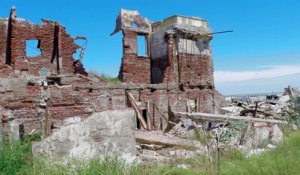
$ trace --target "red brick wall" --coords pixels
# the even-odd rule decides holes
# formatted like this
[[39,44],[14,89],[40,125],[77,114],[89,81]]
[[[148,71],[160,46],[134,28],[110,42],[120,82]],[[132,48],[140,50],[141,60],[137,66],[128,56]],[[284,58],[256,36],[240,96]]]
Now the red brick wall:
[[167,46],[167,66],[164,72],[164,76],[163,83],[179,83],[179,73],[178,64],[178,60],[175,53],[176,51],[176,47],[175,40],[173,35],[168,35]]
[[123,32],[123,55],[120,72],[119,76],[123,82],[141,83],[145,83],[149,84],[151,83],[150,78],[150,58],[147,56],[143,56],[139,57],[137,51],[137,33],[133,31],[129,31],[125,30]]
[[[161,112],[168,116],[168,109],[169,105],[172,111],[186,112],[187,110],[186,104],[188,99],[198,100],[199,112],[204,112],[213,113],[215,104],[218,106],[218,99],[214,101],[214,96],[219,94],[211,89],[190,88],[178,89],[174,87],[169,89],[165,87],[165,88],[152,89],[150,86],[145,88],[132,88],[140,86],[127,84],[126,87],[112,88],[112,86],[107,85],[97,86],[92,90],[88,88],[87,82],[78,83],[78,81],[74,80],[69,85],[58,87],[53,85],[47,86],[49,87],[43,91],[48,91],[50,99],[47,102],[47,108],[45,108],[48,115],[48,127],[52,124],[59,127],[64,119],[71,117],[79,116],[83,119],[94,112],[99,112],[109,110],[127,109],[129,103],[125,92],[130,92],[137,101],[146,102],[150,102],[150,113],[151,121],[156,129],[160,129],[161,124],[164,128],[167,124],[162,118],[160,113],[153,105],[157,106]],[[41,87],[37,84],[31,85],[25,82],[28,81],[22,78],[13,80],[10,83],[0,82],[0,112],[1,114],[1,107],[5,110],[11,110],[14,114],[15,118],[20,121],[25,123],[25,128],[29,133],[32,128],[39,128],[42,121],[41,115],[39,115],[41,107],[40,102]],[[1,90],[1,86],[6,84],[8,84],[12,88],[5,91]],[[79,85],[85,88],[75,88]]]
[[182,84],[188,84],[194,86],[214,86],[213,71],[213,66],[212,59],[210,56],[198,55],[193,55],[181,54],[177,57],[179,57],[178,68],[179,66],[179,82]]
[[[55,24],[50,22],[46,22],[41,25],[37,25],[29,23],[25,21],[13,21],[12,24],[11,51],[12,65],[14,69],[19,70],[28,71],[30,74],[37,75],[39,74],[39,70],[43,67],[48,69],[50,73],[57,73],[57,68],[56,61],[51,61],[53,53],[54,45],[54,30]],[[61,38],[61,43],[59,47],[60,55],[62,58],[61,73],[74,73],[73,59],[72,55],[75,53],[78,46],[74,43],[72,38],[68,35],[63,27],[60,27],[59,31]],[[26,57],[26,39],[36,39],[40,41],[41,56],[33,57]]]
[[[61,26],[60,27],[60,55],[62,58],[62,66],[61,73],[74,73],[74,69],[73,62],[74,62],[73,55],[79,47],[76,43],[75,45],[73,38],[67,33],[65,28]],[[85,71],[84,69],[83,71]]]
[[145,83],[150,84],[150,61],[149,57],[138,57],[135,55],[124,55],[122,59],[122,65],[120,74],[122,81],[130,83],[130,82],[135,83]]
[[[47,68],[49,73],[58,73],[57,62],[56,60],[51,60],[53,59],[53,55],[55,32],[54,34],[55,26],[55,22],[45,21],[40,25],[30,23],[26,21],[22,21],[17,19],[11,19],[11,28],[9,28],[9,20],[4,20],[0,20],[0,77],[3,77],[7,76],[9,71],[13,72],[14,70],[25,71],[33,75],[39,75],[40,68]],[[59,26],[59,37],[58,44],[59,52],[61,59],[59,62],[60,66],[60,74],[74,74],[74,63],[73,55],[79,47],[79,46],[75,44],[73,38],[66,32],[65,27]],[[30,40],[32,39],[40,41],[40,45],[41,55],[34,57],[26,57],[26,40]],[[10,57],[11,63],[5,66],[6,67],[10,66],[14,69],[6,69],[2,67]],[[9,44],[7,36],[9,37],[11,42]],[[10,53],[10,56],[6,56]]]
[[167,57],[159,60],[152,61],[152,69],[155,68],[160,69],[163,74],[163,81],[158,83],[179,83],[179,85],[202,86],[210,87],[214,87],[213,70],[213,64],[212,57],[208,55],[201,55],[181,54],[177,54],[175,51],[176,45],[175,47],[175,42],[174,37],[170,36],[167,41]]

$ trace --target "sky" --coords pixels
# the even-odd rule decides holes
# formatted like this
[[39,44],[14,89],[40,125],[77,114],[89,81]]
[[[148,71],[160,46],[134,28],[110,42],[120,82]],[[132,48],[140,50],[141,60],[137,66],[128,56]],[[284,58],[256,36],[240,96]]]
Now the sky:
[[85,68],[90,71],[95,71],[113,76],[117,76],[121,62],[122,52],[122,37],[120,33],[110,36],[115,27],[115,20],[121,8],[132,10],[138,10],[142,16],[147,17],[151,22],[160,21],[175,14],[200,17],[208,20],[210,28],[215,32],[227,30],[234,30],[230,33],[215,35],[211,43],[213,53],[216,89],[225,95],[247,93],[274,92],[282,91],[288,85],[300,87],[300,0],[294,0],[209,0],[87,0],[83,1],[73,0],[1,0],[0,7],[0,17],[8,17],[11,6],[16,6],[17,16],[35,23],[41,23],[41,18],[59,21],[67,30],[73,36],[83,35],[87,37],[88,41],[86,52],[83,61]]

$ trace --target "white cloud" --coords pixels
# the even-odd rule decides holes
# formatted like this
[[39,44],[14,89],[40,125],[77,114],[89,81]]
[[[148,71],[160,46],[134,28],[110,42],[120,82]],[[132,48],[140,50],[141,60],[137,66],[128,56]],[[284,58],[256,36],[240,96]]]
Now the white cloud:
[[235,82],[252,80],[263,79],[267,79],[285,76],[289,75],[298,74],[300,73],[300,65],[277,65],[273,66],[267,66],[265,70],[251,71],[215,71],[214,75],[215,77],[215,81],[218,82]]
[[244,81],[228,82],[216,82],[216,87],[221,93],[226,95],[241,94],[265,93],[278,92],[282,92],[284,88],[285,88],[289,85],[293,87],[300,87],[300,74],[293,74],[291,75],[283,76],[279,77],[264,79],[260,79]]

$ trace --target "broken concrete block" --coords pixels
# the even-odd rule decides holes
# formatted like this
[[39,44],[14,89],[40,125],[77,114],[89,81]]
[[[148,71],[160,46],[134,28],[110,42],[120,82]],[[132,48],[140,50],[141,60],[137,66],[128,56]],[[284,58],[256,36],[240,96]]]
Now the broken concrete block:
[[291,127],[294,131],[298,130],[298,126],[294,124],[292,124]]
[[14,120],[12,121],[10,121],[9,124],[9,141],[11,142],[16,141],[20,138],[19,129],[19,125],[20,125],[18,121]]
[[[129,28],[138,29],[143,31],[144,30],[150,33],[151,31],[151,24],[147,18],[141,17],[138,11],[134,11],[123,9],[122,8],[119,15],[117,18],[116,23],[116,27],[113,33],[110,34],[113,35],[121,30],[122,30],[125,28]],[[134,24],[137,26],[136,28],[132,25]]]
[[284,95],[280,97],[278,101],[281,105],[282,104],[286,103],[290,100],[290,96],[288,95]]
[[71,117],[63,120],[63,125],[66,126],[79,123],[81,122],[81,118],[79,117]]
[[264,152],[266,151],[266,149],[262,149],[258,148],[256,149],[250,150],[249,153],[246,154],[246,157],[248,157],[260,155]]
[[189,158],[187,159],[191,158],[194,158],[198,156],[195,151],[186,150],[182,149],[178,149],[178,150],[171,151],[169,152],[170,156],[174,157],[178,159],[179,158]]
[[232,113],[236,115],[240,115],[239,114],[244,108],[236,106],[228,106],[230,107],[225,107],[221,108],[221,112],[222,111],[226,113]]
[[89,159],[95,157],[102,157],[105,155],[116,155],[123,159],[129,163],[135,160],[136,156],[135,144],[136,145],[134,134],[135,128],[135,116],[133,110],[116,110],[114,111],[107,111],[94,114],[82,122],[63,127],[45,139],[40,142],[33,144],[32,149],[33,155],[36,157],[45,154],[51,157],[58,158],[61,160],[67,160],[71,158]]
[[189,118],[188,117],[186,118],[182,118],[182,121],[185,128],[187,129],[191,126],[193,125],[193,121]]
[[272,126],[271,138],[271,142],[272,144],[277,145],[283,141],[283,133],[280,128],[279,128],[277,124],[276,124]]
[[180,164],[176,165],[177,168],[188,169],[192,167],[189,165],[183,164]]
[[270,136],[271,128],[269,127],[263,126],[265,127],[254,127],[253,129],[253,133],[251,134],[251,138],[247,141],[247,145],[253,148],[262,147],[267,146],[267,145],[270,141]]

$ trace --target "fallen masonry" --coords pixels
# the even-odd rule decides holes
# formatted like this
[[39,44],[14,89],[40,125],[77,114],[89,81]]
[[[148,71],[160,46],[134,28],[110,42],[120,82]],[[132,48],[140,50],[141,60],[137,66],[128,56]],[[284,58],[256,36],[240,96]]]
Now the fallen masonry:
[[130,110],[117,110],[113,111],[107,111],[94,114],[82,122],[76,122],[68,126],[63,127],[55,132],[50,136],[40,142],[33,144],[33,154],[38,157],[44,154],[51,155],[51,157],[65,161],[71,158],[82,158],[86,159],[93,158],[98,154],[103,156],[110,154],[113,156],[117,155],[128,162],[133,162],[136,158],[136,153],[134,131],[135,128],[134,123],[135,118],[134,111]]
[[[277,124],[286,124],[286,112],[289,108],[290,97],[299,95],[290,89],[290,94],[279,98],[279,102],[258,102],[245,105],[243,101],[238,101],[227,107],[225,99],[215,88],[213,76],[213,66],[212,51],[210,45],[213,36],[207,21],[199,18],[176,15],[165,19],[161,22],[151,22],[140,15],[138,11],[121,10],[116,21],[116,27],[112,35],[121,31],[123,35],[123,52],[119,75],[120,82],[116,84],[107,83],[99,77],[85,71],[82,62],[86,45],[79,46],[74,41],[87,39],[82,36],[72,37],[67,32],[65,28],[56,21],[42,19],[42,24],[33,24],[16,16],[16,9],[12,7],[9,18],[0,18],[0,122],[0,142],[23,139],[25,135],[41,134],[44,140],[34,145],[33,150],[34,155],[47,154],[66,158],[74,156],[88,155],[92,156],[110,147],[129,162],[137,155],[144,161],[148,158],[157,160],[161,158],[165,161],[176,155],[186,155],[193,156],[189,149],[198,148],[197,156],[202,156],[209,153],[209,148],[213,148],[214,139],[199,142],[191,139],[200,134],[202,138],[221,138],[218,149],[221,143],[237,147],[243,145],[250,149],[251,145],[260,145],[266,141],[277,145],[282,138],[282,133]],[[41,52],[33,57],[31,51],[27,51],[27,45],[28,41],[36,41],[36,49]],[[232,119],[242,125],[239,130],[230,128]],[[145,40],[145,53],[141,54],[139,36]],[[80,57],[76,59],[72,56],[76,51],[80,51]],[[246,143],[251,137],[256,143]],[[275,110],[269,112],[269,107]],[[178,146],[183,148],[176,151]]]

